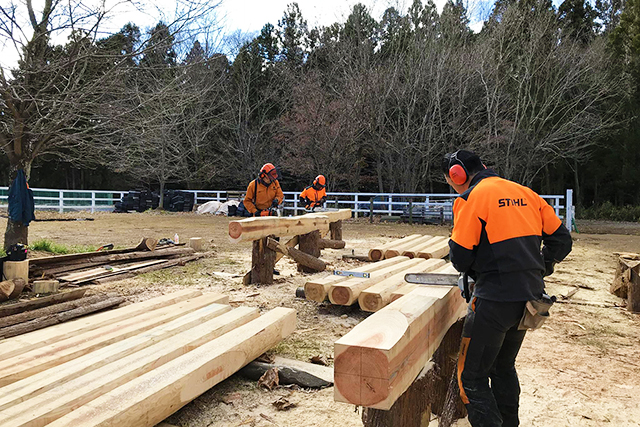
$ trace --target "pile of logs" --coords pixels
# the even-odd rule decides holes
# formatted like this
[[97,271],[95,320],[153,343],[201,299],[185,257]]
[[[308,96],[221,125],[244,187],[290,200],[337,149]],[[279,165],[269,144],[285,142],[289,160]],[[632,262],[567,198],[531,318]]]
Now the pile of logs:
[[634,253],[617,253],[618,257],[618,263],[614,279],[610,288],[611,293],[619,297],[627,300],[627,309],[632,312],[640,312],[640,254]]
[[[340,249],[345,247],[345,243],[342,239],[342,221],[351,217],[351,209],[339,209],[341,210],[313,213],[290,217],[258,217],[229,222],[229,238],[231,243],[238,243],[246,241],[253,241],[252,262],[252,269],[245,275],[244,284],[256,283],[267,284],[273,283],[273,271],[276,263],[284,256],[291,258],[298,264],[298,271],[311,272],[325,271],[326,263],[320,259],[321,250],[327,248]],[[291,237],[286,243],[281,243],[275,239],[282,237]],[[330,233],[330,240],[321,237]]]
[[428,259],[431,258],[441,258],[449,254],[448,238],[443,236],[432,236],[426,235],[414,234],[403,238],[395,240],[383,245],[375,247],[369,250],[368,256],[370,261],[378,261],[383,259],[387,259],[399,256],[404,256],[410,258],[415,258],[419,257]]
[[277,344],[294,330],[296,321],[295,309],[277,308],[260,315],[259,309],[244,307],[233,308],[228,305],[228,297],[217,294],[202,294],[198,291],[186,290],[163,296],[2,341],[0,353],[0,426],[114,426],[143,427],[155,425]]
[[63,292],[32,300],[9,304],[0,306],[0,339],[7,338],[44,328],[118,305],[124,302],[124,298],[112,294],[84,297],[86,289],[78,289],[67,292]]
[[[80,285],[90,283],[96,283],[101,284],[132,277],[136,275],[156,270],[184,264],[198,259],[206,255],[195,251],[193,247],[168,244],[161,246],[156,246],[157,240],[146,238],[135,248],[64,255],[29,259],[29,276],[31,280],[48,279],[53,279],[68,285]],[[193,243],[197,245],[197,238],[195,238]]]

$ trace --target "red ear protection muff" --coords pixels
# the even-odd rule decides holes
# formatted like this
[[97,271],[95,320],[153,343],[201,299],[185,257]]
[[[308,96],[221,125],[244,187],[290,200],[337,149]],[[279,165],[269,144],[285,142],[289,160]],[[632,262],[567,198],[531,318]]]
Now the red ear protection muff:
[[[450,156],[449,165],[450,165],[449,172],[449,176],[453,183],[457,185],[462,185],[466,183],[468,178],[468,174],[464,164],[457,158],[458,150]],[[455,161],[460,163],[451,164]]]

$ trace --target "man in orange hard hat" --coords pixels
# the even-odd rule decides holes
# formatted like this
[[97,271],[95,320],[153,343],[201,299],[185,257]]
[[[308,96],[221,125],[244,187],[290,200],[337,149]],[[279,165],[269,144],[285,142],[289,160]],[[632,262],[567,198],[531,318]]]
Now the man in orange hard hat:
[[326,200],[326,178],[322,175],[318,175],[313,182],[311,186],[305,188],[300,195],[300,201],[303,206],[307,209],[313,210],[315,208],[322,205]]
[[275,210],[284,200],[284,195],[282,190],[278,181],[278,174],[275,166],[271,163],[266,163],[260,170],[258,178],[250,182],[247,188],[244,203],[246,210],[254,216],[272,216],[276,215]]

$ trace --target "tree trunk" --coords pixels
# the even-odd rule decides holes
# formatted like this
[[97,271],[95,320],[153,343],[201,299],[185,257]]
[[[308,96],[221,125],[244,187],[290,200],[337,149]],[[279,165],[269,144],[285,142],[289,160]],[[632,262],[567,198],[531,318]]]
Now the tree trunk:
[[[4,238],[4,243],[3,247],[5,251],[11,246],[18,243],[28,245],[28,227],[23,225],[22,222],[16,222],[9,218],[8,217]],[[14,155],[9,156],[10,166],[10,171],[9,175],[11,184],[16,177],[19,169],[23,169],[25,173],[27,181],[29,180],[31,168],[31,159],[21,158]]]

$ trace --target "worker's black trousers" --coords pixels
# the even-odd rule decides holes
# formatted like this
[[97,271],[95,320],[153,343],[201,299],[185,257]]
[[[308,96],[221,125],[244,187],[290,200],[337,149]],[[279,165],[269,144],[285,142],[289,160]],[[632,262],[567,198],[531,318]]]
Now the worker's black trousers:
[[458,375],[461,397],[467,408],[470,422],[473,427],[513,427],[519,425],[518,412],[520,388],[515,367],[515,360],[525,335],[526,331],[519,331],[518,326],[525,308],[525,302],[496,302],[474,297],[470,304],[464,326],[458,364]]

